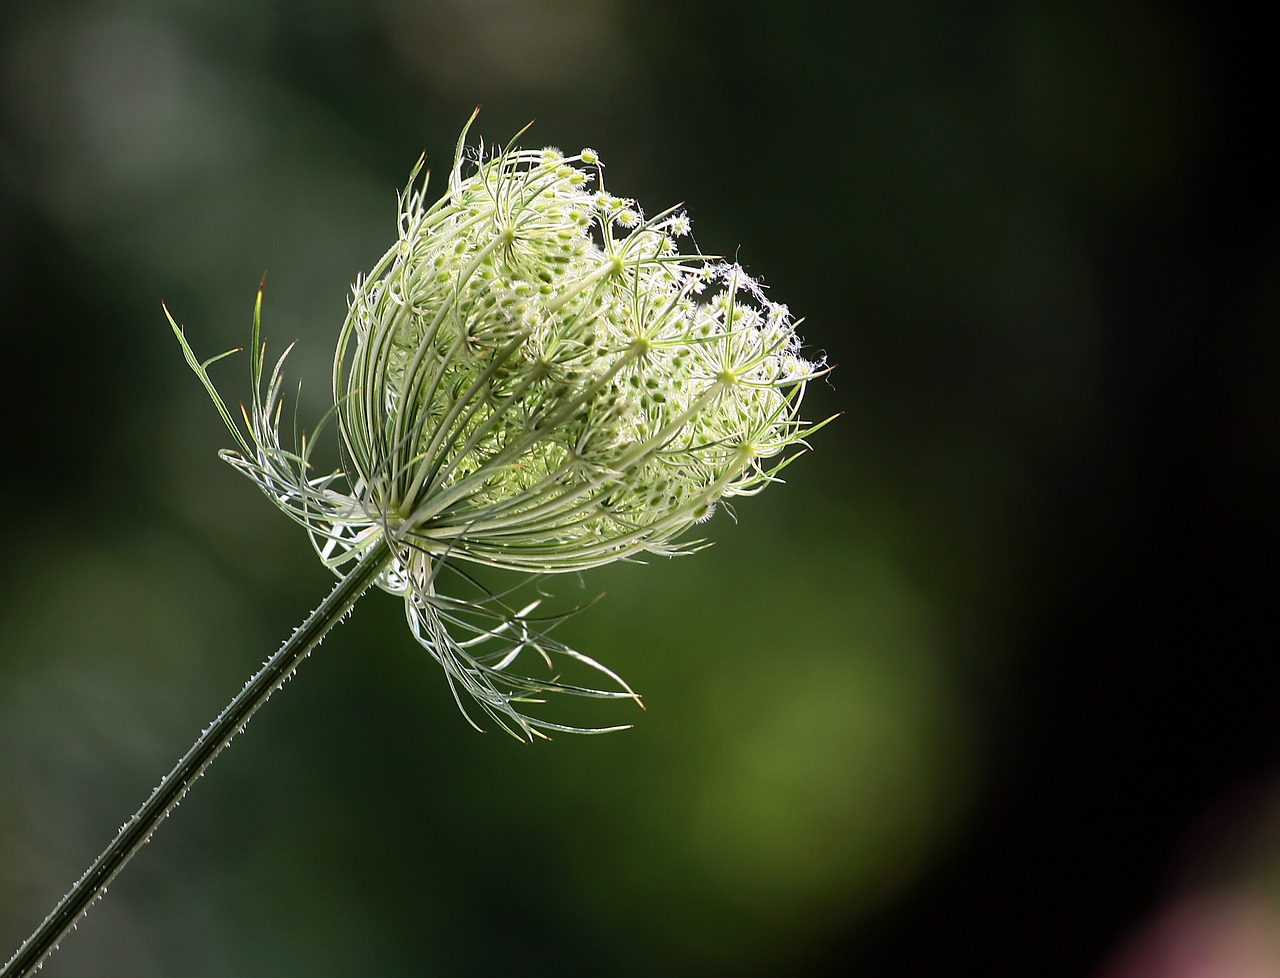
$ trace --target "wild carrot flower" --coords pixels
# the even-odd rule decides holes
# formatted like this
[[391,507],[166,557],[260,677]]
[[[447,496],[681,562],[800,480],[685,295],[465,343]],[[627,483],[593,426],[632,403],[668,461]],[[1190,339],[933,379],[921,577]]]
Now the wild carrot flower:
[[[236,695],[0,972],[0,978],[32,975],[228,743],[373,583],[403,598],[412,634],[441,664],[465,715],[463,692],[517,738],[574,728],[531,715],[526,709],[552,691],[615,699],[635,696],[613,672],[549,636],[532,603],[516,610],[465,572],[467,563],[537,574],[577,571],[647,553],[672,554],[697,548],[686,532],[711,516],[720,500],[761,491],[798,454],[807,426],[798,415],[806,383],[827,368],[802,356],[792,317],[736,265],[682,249],[690,221],[677,207],[648,218],[636,202],[605,191],[602,164],[595,151],[466,151],[463,128],[446,194],[429,206],[415,168],[400,201],[397,241],[355,285],[333,360],[333,410],[342,462],[338,471],[317,475],[311,463],[315,437],[288,448],[280,437],[284,354],[268,374],[260,335],[261,289],[255,307],[250,361],[253,393],[240,425],[214,387],[205,362],[198,361],[177,323],[169,322],[237,444],[223,456],[307,530],[321,559],[340,577],[333,590]],[[555,656],[589,665],[612,681],[611,690],[571,685],[555,677]],[[541,659],[549,677],[535,679],[516,670],[521,657]],[[445,569],[474,592],[459,596],[437,587]]]
[[[354,287],[333,363],[334,414],[342,453],[342,470],[317,477],[309,465],[312,442],[286,448],[279,435],[282,356],[265,386],[257,307],[251,360],[255,396],[240,428],[178,331],[188,355],[238,441],[225,457],[307,530],[323,562],[340,574],[378,545],[387,549],[377,585],[404,598],[413,636],[441,663],[457,695],[462,689],[513,733],[569,728],[529,715],[523,707],[548,691],[621,698],[634,695],[613,673],[535,628],[531,606],[516,611],[491,594],[463,599],[440,590],[441,571],[467,562],[539,574],[576,571],[644,553],[671,554],[694,548],[685,531],[710,517],[721,499],[758,492],[792,459],[807,425],[797,416],[806,382],[826,368],[801,356],[792,316],[739,267],[682,249],[691,222],[677,207],[648,218],[638,203],[605,191],[603,165],[594,151],[467,150],[464,128],[445,195],[429,205],[416,167],[400,200],[397,241]],[[587,689],[519,674],[516,660],[565,656],[589,664],[618,684],[614,690]]]

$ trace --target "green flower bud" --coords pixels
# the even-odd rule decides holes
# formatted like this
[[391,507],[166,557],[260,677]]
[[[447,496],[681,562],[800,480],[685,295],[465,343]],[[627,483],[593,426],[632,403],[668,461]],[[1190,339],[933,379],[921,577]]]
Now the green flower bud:
[[451,677],[506,726],[568,729],[526,716],[517,706],[545,690],[631,696],[631,691],[584,690],[516,676],[509,667],[522,651],[563,654],[613,673],[531,628],[528,608],[516,613],[492,595],[468,602],[445,596],[435,587],[442,569],[463,561],[538,574],[575,571],[648,552],[669,555],[697,547],[684,534],[711,516],[720,500],[761,491],[802,446],[807,426],[798,413],[806,382],[827,368],[802,356],[791,315],[736,265],[680,250],[690,219],[676,208],[648,218],[636,202],[605,192],[598,154],[509,149],[490,156],[466,150],[464,127],[446,195],[429,205],[416,167],[400,201],[397,242],[354,287],[333,366],[334,410],[344,461],[343,470],[317,479],[308,472],[309,448],[284,449],[278,431],[282,357],[265,390],[256,312],[253,361],[255,397],[242,433],[187,350],[241,446],[225,456],[309,531],[323,561],[339,572],[381,538],[390,543],[392,559],[377,583],[405,598],[412,630]]

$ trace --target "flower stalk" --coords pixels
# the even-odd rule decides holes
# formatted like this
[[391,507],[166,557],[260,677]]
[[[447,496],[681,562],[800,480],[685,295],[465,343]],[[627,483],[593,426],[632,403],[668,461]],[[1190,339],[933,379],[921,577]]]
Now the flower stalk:
[[122,826],[121,831],[0,971],[0,978],[22,978],[35,972],[69,930],[73,929],[135,853],[148,842],[158,826],[182,800],[198,778],[276,690],[290,678],[300,663],[317,647],[332,628],[340,622],[391,561],[391,552],[385,541],[378,540],[367,549],[355,567],[341,579],[325,599],[228,704],[154,790],[142,807]]

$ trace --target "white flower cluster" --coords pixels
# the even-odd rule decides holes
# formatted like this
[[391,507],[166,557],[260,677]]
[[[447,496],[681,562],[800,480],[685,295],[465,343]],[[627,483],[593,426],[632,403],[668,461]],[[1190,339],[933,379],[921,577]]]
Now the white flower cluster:
[[[384,539],[392,556],[379,584],[405,596],[414,633],[491,713],[529,733],[528,721],[511,703],[557,685],[513,678],[507,667],[527,647],[583,657],[531,631],[524,612],[493,611],[494,602],[464,602],[444,597],[434,587],[442,565],[460,560],[539,573],[579,570],[643,552],[674,553],[682,533],[711,515],[719,499],[760,491],[793,456],[807,425],[797,415],[806,382],[826,368],[801,356],[792,317],[737,266],[680,250],[691,229],[687,215],[674,209],[648,219],[637,203],[604,191],[602,162],[592,149],[570,157],[553,150],[467,154],[463,129],[447,194],[429,206],[415,171],[401,199],[398,241],[356,286],[335,354],[333,385],[345,471],[318,479],[307,475],[307,454],[282,449],[277,432],[280,366],[261,394],[262,362],[255,321],[255,397],[248,438],[229,458],[309,530],[324,561],[338,569]],[[460,642],[440,620],[468,631]]]
[[637,203],[597,190],[601,166],[589,150],[577,156],[514,150],[479,163],[473,175],[463,176],[461,152],[448,195],[429,208],[413,186],[402,201],[399,242],[358,286],[339,342],[334,377],[341,431],[354,470],[366,491],[368,514],[422,551],[540,572],[581,569],[643,550],[666,550],[671,540],[711,513],[718,499],[757,490],[771,478],[763,464],[798,442],[802,426],[796,414],[804,382],[822,368],[803,359],[787,308],[769,302],[740,268],[681,254],[676,235],[690,226],[683,212],[646,220]]

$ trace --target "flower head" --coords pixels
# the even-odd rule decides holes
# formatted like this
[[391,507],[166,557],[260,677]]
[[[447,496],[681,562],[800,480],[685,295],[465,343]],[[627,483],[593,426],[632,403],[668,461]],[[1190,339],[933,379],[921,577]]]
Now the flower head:
[[[615,675],[533,627],[529,607],[515,612],[494,594],[464,602],[436,588],[442,569],[472,563],[540,574],[580,570],[645,553],[673,554],[694,548],[685,531],[710,517],[721,499],[758,492],[795,456],[807,427],[798,414],[805,383],[826,368],[803,357],[788,307],[771,302],[739,266],[680,249],[690,219],[676,208],[648,218],[638,204],[604,190],[602,164],[593,149],[569,157],[556,150],[467,151],[464,127],[446,194],[429,205],[416,166],[400,201],[397,241],[355,285],[333,361],[334,412],[344,463],[341,471],[316,478],[309,470],[310,446],[286,449],[278,435],[282,357],[265,384],[256,310],[252,362],[255,397],[241,431],[182,339],[188,355],[240,444],[224,456],[308,531],[323,561],[338,572],[382,538],[393,555],[378,584],[405,598],[412,633],[442,663],[455,689],[468,691],[497,721],[521,734],[565,727],[526,715],[522,705],[549,691],[632,697]],[[591,690],[516,675],[511,666],[525,652],[564,655],[590,664],[618,683],[619,690]]]

